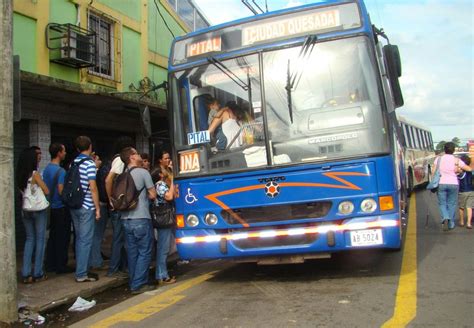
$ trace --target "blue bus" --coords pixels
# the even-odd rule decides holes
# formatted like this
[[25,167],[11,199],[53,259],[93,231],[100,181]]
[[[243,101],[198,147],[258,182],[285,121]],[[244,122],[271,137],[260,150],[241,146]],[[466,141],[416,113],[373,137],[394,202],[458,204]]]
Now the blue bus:
[[364,3],[358,0],[332,0],[263,14],[197,31],[175,39],[172,46],[169,64],[169,105],[175,181],[179,191],[176,201],[177,232],[176,239],[178,251],[182,259],[235,259],[263,264],[303,262],[307,259],[329,257],[335,252],[365,248],[401,248],[403,211],[405,204],[403,152],[395,109],[404,103],[398,79],[401,75],[400,57],[397,46],[391,45],[385,32],[372,25]]

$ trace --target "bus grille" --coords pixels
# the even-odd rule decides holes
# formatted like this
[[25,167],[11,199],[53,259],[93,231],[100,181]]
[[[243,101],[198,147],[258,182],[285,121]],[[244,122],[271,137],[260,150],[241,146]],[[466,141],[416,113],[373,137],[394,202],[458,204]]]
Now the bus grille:
[[[247,223],[259,223],[296,220],[314,218],[320,218],[326,216],[331,208],[332,203],[328,201],[322,201],[320,202],[313,202],[298,204],[286,204],[270,206],[264,206],[232,209],[232,211]],[[228,224],[242,224],[237,220],[236,220],[232,214],[224,210],[220,212],[222,217]]]
[[313,243],[318,237],[318,234],[305,234],[307,235],[291,236],[280,236],[272,238],[264,238],[244,239],[232,241],[235,246],[241,249],[266,248],[267,247],[276,247],[296,245],[304,245]]

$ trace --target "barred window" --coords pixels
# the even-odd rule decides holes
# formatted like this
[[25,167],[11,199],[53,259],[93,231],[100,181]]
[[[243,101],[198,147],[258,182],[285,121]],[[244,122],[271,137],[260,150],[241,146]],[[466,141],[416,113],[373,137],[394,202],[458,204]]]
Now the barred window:
[[90,73],[111,78],[113,79],[113,74],[114,70],[113,63],[113,56],[114,52],[113,45],[113,22],[91,12],[89,14],[89,29],[95,32],[97,36],[96,40],[97,44],[96,47],[97,51],[96,56],[96,65],[88,70]]

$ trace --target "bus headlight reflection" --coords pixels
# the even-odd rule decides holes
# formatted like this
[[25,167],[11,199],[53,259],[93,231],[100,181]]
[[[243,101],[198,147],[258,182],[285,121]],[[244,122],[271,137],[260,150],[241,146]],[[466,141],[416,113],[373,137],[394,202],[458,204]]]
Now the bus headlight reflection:
[[338,212],[341,214],[347,215],[353,212],[354,208],[354,204],[352,202],[348,201],[344,201],[340,203],[338,207]]
[[199,224],[199,220],[197,216],[193,214],[191,214],[187,216],[186,221],[187,226],[191,227],[195,227]]
[[361,204],[361,208],[362,212],[367,213],[373,213],[377,208],[377,204],[374,199],[368,198],[366,199],[364,199]]
[[213,213],[207,213],[205,217],[205,222],[206,224],[211,226],[217,224],[218,220],[217,216]]

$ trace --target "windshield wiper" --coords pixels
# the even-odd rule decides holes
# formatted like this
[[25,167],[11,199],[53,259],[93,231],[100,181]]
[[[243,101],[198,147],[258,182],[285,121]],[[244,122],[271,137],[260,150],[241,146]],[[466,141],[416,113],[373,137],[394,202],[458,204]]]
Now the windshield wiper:
[[207,58],[207,61],[211,64],[212,64],[228,77],[230,79],[240,87],[244,90],[247,91],[249,90],[249,85],[242,80],[226,66],[220,61],[218,59],[211,56]]
[[[292,95],[292,91],[296,90],[299,83],[303,74],[303,69],[300,64],[296,71],[292,75],[290,68],[290,59],[288,59],[287,70],[287,80],[285,88],[287,93],[288,111],[289,109],[290,122],[293,123],[293,116]],[[301,48],[296,61],[300,61],[304,58],[310,56],[314,48],[317,39],[317,35],[308,35],[305,40]]]
[[287,80],[285,88],[287,93],[287,99],[289,114],[290,118],[290,122],[293,123],[293,117],[292,98],[292,85],[291,78],[290,63],[290,59],[288,59],[287,70]]

